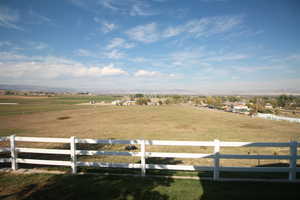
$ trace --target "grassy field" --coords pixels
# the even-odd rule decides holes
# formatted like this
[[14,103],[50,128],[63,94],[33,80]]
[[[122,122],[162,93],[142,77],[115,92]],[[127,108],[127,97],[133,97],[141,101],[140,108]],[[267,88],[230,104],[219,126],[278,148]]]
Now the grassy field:
[[[69,137],[74,136],[83,138],[120,139],[149,139],[172,140],[210,141],[216,139],[224,141],[269,142],[286,142],[292,140],[300,141],[300,124],[281,121],[275,121],[267,120],[213,110],[199,109],[191,106],[179,105],[173,105],[153,107],[149,106],[133,106],[125,107],[109,106],[79,105],[75,104],[88,102],[90,97],[50,97],[42,98],[2,96],[0,102],[16,102],[20,105],[0,105],[0,136],[15,134],[22,136],[53,137]],[[100,196],[104,199],[200,199],[217,199],[223,197],[229,199],[246,198],[250,199],[271,197],[275,199],[298,195],[294,185],[287,184],[239,183],[215,183],[207,181],[187,180],[162,180],[119,177],[87,176],[47,175],[20,175],[0,174],[0,184],[5,183],[5,187],[0,185],[0,199],[53,199],[65,191],[73,191],[69,195],[65,195],[62,199],[75,199],[81,195],[88,199],[93,199],[94,195]],[[284,155],[289,153],[289,148],[256,148],[245,147],[241,148],[221,148],[221,153],[258,154]],[[226,160],[221,162],[221,166],[265,166],[284,165],[287,161],[279,160]],[[147,151],[170,152],[212,153],[213,149],[204,147],[185,147],[147,146]],[[212,165],[212,159],[147,159],[147,163]],[[78,160],[87,161],[140,163],[139,157],[82,156]],[[124,151],[124,145],[78,145],[77,149],[87,149],[117,151]],[[172,171],[156,172],[148,169],[147,174],[185,175],[206,177],[212,175],[205,172],[176,172]],[[69,148],[69,145],[32,143],[28,144],[19,143],[18,146],[50,148]],[[69,160],[69,156],[31,155],[30,158]],[[98,101],[109,101],[118,97],[98,97]],[[140,173],[139,171],[129,170],[119,170],[118,173]],[[222,177],[233,177],[237,174],[221,174]],[[278,174],[278,178],[286,178],[288,174]],[[79,171],[96,171],[93,169],[88,169],[84,168]],[[28,157],[28,154],[19,154],[19,157]],[[69,170],[69,168],[54,168],[56,169]],[[266,178],[265,174],[256,176]],[[2,142],[1,146],[8,145]],[[249,177],[249,172],[244,175]],[[95,170],[102,173],[103,170]],[[238,174],[240,178],[243,174]],[[142,185],[142,189],[138,189]]]
[[178,179],[156,178],[126,177],[91,175],[81,175],[77,176],[67,175],[54,175],[48,174],[24,175],[0,174],[0,199],[6,200],[19,199],[35,200],[42,199],[58,199],[71,200],[80,199],[106,199],[121,200],[160,199],[165,200],[170,199],[179,199],[192,200],[201,199],[201,200],[226,199],[300,199],[299,184],[284,183],[228,182],[214,182],[202,180],[186,180]]
[[18,96],[0,95],[0,103],[18,103],[18,105],[0,105],[0,116],[15,115],[31,114],[39,112],[43,112],[76,109],[83,108],[75,104],[87,103],[91,100],[95,100],[93,101],[100,102],[104,101],[106,102],[110,102],[119,98],[120,97],[112,96],[69,96],[47,97],[38,97],[22,96]]
[[[75,101],[77,103],[87,102],[89,97],[72,97],[28,98],[15,98],[11,97],[10,101],[18,101],[21,105],[0,105],[0,135],[7,135],[14,134],[26,136],[53,137],[69,137],[74,136],[84,138],[121,139],[144,139],[210,141],[216,139],[224,141],[268,142],[284,142],[292,140],[296,140],[300,141],[300,124],[281,121],[275,121],[267,120],[218,111],[202,109],[201,110],[191,106],[176,105],[152,107],[153,106],[131,106],[127,107],[86,105],[84,106],[74,105]],[[289,148],[258,148],[245,147],[240,149],[232,148],[222,148],[221,153],[259,154],[274,154],[283,155],[289,152]],[[172,147],[153,146],[147,147],[147,151],[181,152],[204,153],[212,153],[212,148],[200,147]],[[225,160],[221,163],[223,166],[235,164],[233,165],[252,166],[282,162],[284,161],[244,160]],[[84,160],[92,159],[107,162],[139,162],[138,158],[130,157],[115,157],[107,156],[85,157],[83,156],[79,159]],[[183,159],[172,161],[177,163],[192,164],[211,165],[212,161],[209,159]],[[124,145],[90,145],[89,147],[79,146],[83,148],[124,151]],[[62,146],[58,144],[42,144],[42,146],[61,148],[68,148],[68,146]],[[18,114],[24,109],[33,112],[25,114]],[[7,99],[3,99],[0,101],[7,101]],[[35,110],[38,106],[40,109]],[[41,144],[33,144],[37,146]]]

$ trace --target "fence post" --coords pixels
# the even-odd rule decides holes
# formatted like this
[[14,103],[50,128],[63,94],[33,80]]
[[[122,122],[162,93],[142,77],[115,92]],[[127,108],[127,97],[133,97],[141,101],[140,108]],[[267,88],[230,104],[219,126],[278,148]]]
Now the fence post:
[[16,161],[17,157],[16,146],[15,139],[15,135],[11,135],[10,138],[10,142],[11,158],[11,164],[12,170],[17,170],[18,168],[17,163],[17,159]]
[[77,164],[76,149],[76,139],[73,135],[70,139],[70,147],[71,161],[72,173],[75,174],[77,173]]
[[219,154],[220,150],[220,141],[215,139],[214,142],[214,167],[213,176],[213,180],[218,180],[219,178],[219,156],[220,152]]
[[145,140],[141,140],[141,175],[144,176],[145,176],[146,172],[146,166],[145,151]]
[[290,164],[289,169],[290,167],[289,176],[289,181],[295,181],[296,179],[296,173],[297,157],[297,145],[298,147],[297,141],[291,141],[290,144]]

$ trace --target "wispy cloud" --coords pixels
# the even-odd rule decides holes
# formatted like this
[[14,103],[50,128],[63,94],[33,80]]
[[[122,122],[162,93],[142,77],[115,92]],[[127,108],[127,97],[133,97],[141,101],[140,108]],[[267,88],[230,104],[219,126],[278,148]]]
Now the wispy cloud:
[[217,17],[207,17],[195,20],[191,20],[184,24],[175,26],[170,26],[164,29],[158,27],[158,24],[154,23],[155,22],[143,25],[140,25],[130,29],[125,32],[131,39],[142,42],[147,43],[155,42],[162,39],[167,38],[174,37],[183,34],[189,35],[194,38],[207,37],[214,35],[228,32],[238,26],[242,23],[242,16],[219,16]]
[[112,11],[117,12],[122,14],[126,14],[132,16],[147,16],[154,15],[158,14],[158,12],[153,10],[149,4],[148,5],[147,1],[137,0],[125,0],[121,1],[115,0],[102,0],[100,4],[104,7],[111,10]]
[[131,16],[148,16],[160,14],[158,10],[153,8],[149,1],[143,0],[121,0],[123,1],[115,0],[101,0],[97,1],[75,0],[69,0],[69,2],[76,6],[88,11],[97,14],[99,14],[99,10],[103,9],[107,11],[109,11],[115,14],[119,14]]
[[47,44],[43,42],[28,41],[24,42],[26,43],[29,49],[42,50],[48,48],[48,44]]
[[105,52],[103,53],[104,57],[106,57],[110,59],[120,59],[125,57],[125,53],[121,52],[120,50],[114,49],[111,51]]
[[76,56],[89,57],[104,59],[111,59],[115,60],[120,59],[125,57],[125,53],[121,51],[118,49],[98,50],[100,51],[93,52],[89,50],[85,49],[78,49],[74,51],[74,53]]
[[11,46],[13,44],[9,41],[0,41],[0,47],[9,46]]
[[118,38],[113,38],[106,47],[106,49],[110,49],[119,48],[119,49],[123,48],[127,49],[132,48],[135,46],[133,43],[130,43],[126,42],[126,40],[122,38],[120,38],[116,37]]
[[5,62],[10,61],[23,60],[27,60],[28,58],[27,56],[20,54],[18,54],[14,52],[10,52],[4,51],[5,52],[0,52],[0,60],[3,61],[7,61]]
[[78,56],[89,57],[95,57],[95,54],[92,52],[88,50],[84,49],[78,49],[74,51],[74,54]]
[[149,43],[157,41],[160,39],[160,35],[158,30],[157,29],[157,24],[155,23],[149,23],[151,24],[141,25],[140,25],[126,31],[127,36],[133,40],[140,41],[140,42]]
[[186,24],[180,26],[174,27],[172,28],[179,30],[176,32],[180,33],[183,32],[188,33],[192,35],[197,38],[202,36],[207,37],[216,34],[218,34],[226,32],[241,24],[242,22],[242,17],[240,16],[218,16],[216,17],[205,17],[200,19],[192,20],[188,21]]
[[133,76],[140,77],[147,77],[160,76],[161,74],[160,72],[156,71],[139,70],[133,74],[135,75]]
[[31,41],[28,40],[24,41],[0,41],[0,47],[2,47],[7,51],[13,52],[17,51],[32,50],[44,50],[49,48],[48,44],[43,42],[37,41]]
[[51,19],[48,17],[42,15],[31,9],[30,9],[28,13],[28,18],[25,22],[25,23],[30,24],[43,24],[48,23],[54,25],[52,19]]
[[24,29],[16,24],[18,23],[19,19],[19,15],[18,11],[10,9],[11,8],[5,7],[0,6],[0,26],[5,28],[19,30],[24,31]]
[[113,23],[107,22],[109,21],[102,20],[97,17],[94,17],[94,21],[97,23],[101,24],[101,26],[100,30],[104,33],[108,33],[112,31],[117,29],[118,27],[119,26]]

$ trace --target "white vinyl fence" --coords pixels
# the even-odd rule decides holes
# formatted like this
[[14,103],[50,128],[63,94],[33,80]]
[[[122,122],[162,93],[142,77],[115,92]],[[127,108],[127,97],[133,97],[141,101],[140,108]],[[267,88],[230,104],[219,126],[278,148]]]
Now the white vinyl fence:
[[[284,172],[289,173],[289,181],[296,181],[296,173],[300,172],[300,168],[297,165],[297,159],[300,159],[300,156],[297,155],[297,149],[300,145],[300,143],[293,141],[285,143],[272,143],[262,142],[258,143],[254,142],[225,142],[217,140],[211,141],[177,141],[155,140],[110,140],[88,139],[74,138],[76,137],[66,138],[25,137],[20,137],[13,135],[9,137],[0,137],[0,141],[10,141],[10,148],[0,148],[0,152],[10,152],[11,158],[0,158],[0,163],[11,162],[11,166],[13,170],[18,170],[18,163],[46,165],[70,166],[72,169],[72,173],[77,174],[77,167],[87,166],[107,168],[137,168],[141,169],[141,175],[145,177],[146,169],[156,169],[202,171],[213,171],[213,180],[218,180],[220,171],[245,172]],[[229,154],[220,154],[220,147],[234,147],[238,148],[247,147],[290,147],[290,155],[251,155]],[[220,166],[220,159],[254,159],[289,160],[289,167],[226,167]],[[173,158],[192,158],[196,159],[207,158],[213,158],[213,166],[178,165],[158,164],[147,164],[145,159],[150,157]],[[146,152],[146,145],[184,146],[213,147],[214,151],[210,154],[190,153],[175,153],[153,152]],[[90,150],[82,150],[76,149],[76,144],[131,144],[140,145],[140,152],[130,152],[126,151],[122,152],[100,151]],[[80,155],[132,156],[140,157],[141,161],[140,163],[113,163],[85,162],[77,161],[77,156]],[[57,143],[70,143],[70,149],[53,149],[31,148],[19,148],[16,146],[16,142],[34,142]],[[18,158],[18,153],[60,154],[69,155],[71,157],[70,161],[47,160],[35,159],[28,159]]]
[[279,116],[271,114],[268,114],[258,113],[254,116],[261,118],[273,120],[279,120],[277,121],[282,120],[292,122],[300,123],[300,118],[294,118]]

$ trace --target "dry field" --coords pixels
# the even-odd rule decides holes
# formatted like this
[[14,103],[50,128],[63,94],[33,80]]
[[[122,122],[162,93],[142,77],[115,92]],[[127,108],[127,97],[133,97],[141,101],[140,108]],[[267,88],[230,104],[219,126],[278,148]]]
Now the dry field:
[[[82,138],[117,139],[149,139],[172,140],[210,141],[216,139],[224,141],[267,142],[286,142],[292,140],[300,141],[300,124],[267,120],[234,114],[209,110],[200,110],[190,106],[175,105],[154,107],[148,106],[131,106],[127,107],[107,106],[87,106],[69,105],[65,102],[62,104],[46,104],[42,106],[40,112],[27,113],[23,114],[0,114],[0,131],[1,135],[9,135],[14,133],[18,135],[26,136],[49,137],[69,137],[74,136]],[[261,154],[274,154],[283,155],[289,152],[289,148],[258,148],[244,147],[242,148],[222,148],[220,153]],[[200,147],[191,147],[147,146],[147,151],[175,152],[212,153],[212,148]],[[233,165],[251,166],[276,163],[284,161],[244,160],[224,160],[220,163],[224,166]],[[80,160],[88,160],[92,159],[107,162],[139,162],[138,158],[98,156],[92,158],[82,156]],[[181,159],[170,161],[175,163],[211,165],[212,161],[209,159]],[[89,147],[83,146],[79,146],[82,148],[112,150],[124,151],[124,146],[120,145],[107,146],[99,145],[90,145]],[[30,144],[30,146],[43,146],[65,148],[57,144]],[[0,111],[5,110],[6,113],[10,109],[18,110],[17,105],[9,107],[2,105]],[[26,109],[28,110],[32,104],[28,103]],[[47,109],[52,107],[56,108],[49,111]]]

